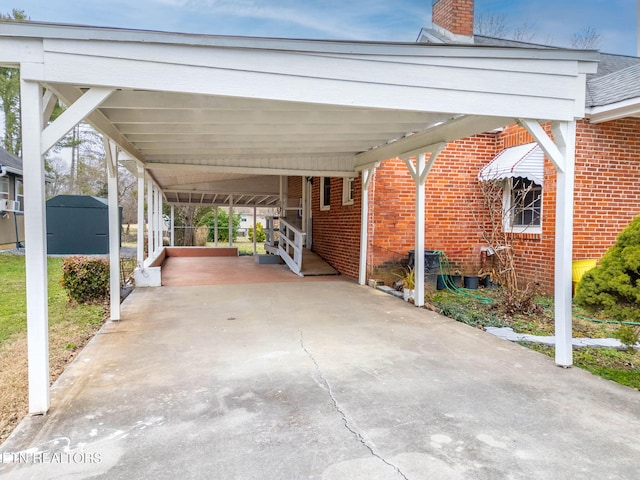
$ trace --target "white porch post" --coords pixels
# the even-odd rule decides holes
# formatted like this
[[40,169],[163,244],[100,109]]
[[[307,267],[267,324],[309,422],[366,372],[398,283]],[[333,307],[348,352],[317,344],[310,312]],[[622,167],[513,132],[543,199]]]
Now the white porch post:
[[575,161],[575,147],[576,121],[554,123],[552,127],[555,143],[549,137],[538,122],[534,120],[521,119],[520,124],[528,130],[554,165],[557,171],[556,188],[556,211],[554,297],[555,343],[555,361],[558,366],[568,367],[572,365],[572,277],[573,213]]
[[105,136],[103,139],[107,166],[108,182],[108,206],[109,228],[109,253],[110,275],[110,320],[115,321],[120,320],[120,224],[120,218],[118,204],[118,183],[117,150],[116,145]]
[[301,231],[306,233],[307,227],[307,217],[306,219],[307,213],[307,197],[306,180],[304,176],[300,176],[301,188]]
[[257,254],[257,209],[255,205],[254,204],[253,211],[253,253],[255,257]]
[[164,225],[163,206],[162,191],[158,187],[158,234],[159,242],[158,247],[159,251],[163,246],[164,240]]
[[22,80],[21,85],[22,129],[25,203],[24,212],[26,259],[28,358],[29,414],[45,414],[49,408],[49,351],[48,328],[48,303],[45,194],[44,163],[42,155],[42,103],[41,88],[39,84]]
[[138,183],[137,187],[138,191],[137,198],[137,225],[138,223],[137,232],[137,263],[139,267],[143,265],[144,259],[144,204],[145,182],[145,169],[139,166],[137,171],[138,175]]
[[170,223],[170,246],[174,247],[175,235],[175,211],[173,203],[171,206]]
[[425,153],[417,154],[415,168],[409,157],[404,160],[416,185],[415,238],[414,271],[415,292],[414,297],[414,305],[418,307],[424,306],[424,280],[425,220],[425,185],[426,179],[438,155],[446,144],[442,143],[431,146],[431,155],[427,163]]
[[147,181],[147,236],[148,258],[151,258],[155,249],[154,234],[153,227],[152,229],[153,221],[153,183],[150,176]]
[[156,186],[155,193],[155,215],[154,219],[155,231],[155,237],[156,241],[155,250],[156,252],[160,250],[162,244],[161,229],[160,223],[161,213],[161,194],[160,190],[158,186]]
[[368,190],[372,176],[375,170],[375,166],[362,171],[361,216],[360,250],[359,277],[359,285],[366,285],[368,244],[368,227],[369,207]]
[[219,207],[215,205],[214,212],[214,246],[218,248],[218,221]]
[[228,225],[229,247],[233,247],[233,240],[232,236],[233,230],[233,195],[230,195],[229,200],[229,206]]

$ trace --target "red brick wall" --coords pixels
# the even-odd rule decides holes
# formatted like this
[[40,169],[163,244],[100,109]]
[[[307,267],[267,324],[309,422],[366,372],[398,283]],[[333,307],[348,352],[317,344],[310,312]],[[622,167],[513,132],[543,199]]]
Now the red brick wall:
[[[449,144],[440,154],[431,171],[426,182],[425,223],[425,249],[430,250],[443,250],[456,268],[462,270],[476,270],[480,261],[481,231],[478,225],[486,222],[477,176],[479,170],[495,156],[497,135],[492,132]],[[373,209],[371,249],[373,254],[372,263],[377,265],[407,257],[409,250],[414,248],[415,212],[415,186],[406,166],[401,160],[386,160],[377,170],[375,179],[376,187]]]
[[354,205],[342,205],[343,178],[331,178],[331,187],[330,210],[326,211],[319,209],[320,193],[320,178],[315,177],[313,182],[312,193],[313,250],[345,276],[356,279],[359,273],[360,231],[361,215],[361,200],[362,190],[360,176],[355,180],[354,189]]
[[432,23],[433,23],[457,35],[473,36],[474,16],[474,4],[473,0],[439,0],[432,6]]

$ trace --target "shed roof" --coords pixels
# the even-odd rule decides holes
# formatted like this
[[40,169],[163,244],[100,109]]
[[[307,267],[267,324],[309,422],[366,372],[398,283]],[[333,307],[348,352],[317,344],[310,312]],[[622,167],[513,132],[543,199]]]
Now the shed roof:
[[108,209],[108,200],[104,198],[92,196],[80,195],[58,195],[46,201],[47,207],[58,207],[81,208],[87,208]]

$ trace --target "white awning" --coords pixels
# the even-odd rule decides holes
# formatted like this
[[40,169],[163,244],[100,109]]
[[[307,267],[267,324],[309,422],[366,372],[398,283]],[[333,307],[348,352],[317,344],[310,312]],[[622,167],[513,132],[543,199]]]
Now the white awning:
[[544,153],[538,144],[534,142],[515,147],[505,149],[480,171],[478,177],[479,181],[501,180],[520,177],[526,178],[540,185],[543,185],[544,171]]

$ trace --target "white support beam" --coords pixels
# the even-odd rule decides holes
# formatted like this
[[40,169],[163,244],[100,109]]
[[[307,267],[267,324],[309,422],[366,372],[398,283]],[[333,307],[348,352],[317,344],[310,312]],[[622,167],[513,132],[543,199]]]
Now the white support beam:
[[137,244],[137,263],[138,267],[142,267],[144,260],[144,223],[145,219],[144,206],[145,180],[145,171],[143,167],[138,166],[137,171]]
[[50,119],[56,104],[57,100],[55,96],[51,91],[47,89],[44,94],[42,99],[43,117],[43,126],[47,125]]
[[558,147],[547,134],[537,120],[525,119],[519,119],[518,123],[529,132],[553,164],[558,171],[564,171],[565,167],[564,163],[565,159],[564,156]]
[[163,198],[161,189],[158,186],[158,240],[159,238],[158,250],[162,249],[164,242],[164,226],[163,203]]
[[219,211],[219,207],[215,205],[214,210],[214,246],[218,248],[218,225]]
[[174,247],[175,239],[175,214],[174,207],[175,207],[172,203],[171,207],[170,222],[170,246]]
[[369,215],[369,191],[368,189],[375,170],[376,166],[364,170],[362,170],[361,207],[361,223],[360,246],[359,280],[359,285],[365,285],[367,278],[368,235]]
[[424,278],[425,269],[424,262],[425,240],[425,185],[427,177],[433,165],[441,151],[446,147],[445,143],[434,144],[431,150],[429,160],[426,162],[426,154],[422,153],[417,156],[415,166],[409,158],[405,158],[404,161],[416,185],[415,235],[414,274],[415,291],[414,298],[414,305],[418,307],[424,306],[425,299]]
[[233,239],[232,235],[233,231],[233,210],[234,200],[233,195],[229,195],[229,206],[228,225],[229,247],[233,247]]
[[155,244],[154,253],[157,253],[161,249],[162,241],[160,231],[160,215],[161,195],[159,187],[155,185],[155,189],[154,191],[155,195],[154,202],[154,232]]
[[56,120],[46,127],[42,133],[41,154],[43,155],[70,131],[73,127],[79,123],[92,112],[110,95],[116,90],[112,88],[92,87],[65,110]]
[[253,253],[255,257],[257,254],[257,209],[255,205],[254,204],[253,211]]
[[118,204],[118,154],[116,145],[105,136],[103,140],[105,151],[105,157],[107,165],[108,185],[109,250],[110,280],[110,320],[115,321],[120,320],[120,236],[121,232],[120,225],[120,218]]
[[148,258],[152,258],[155,248],[154,234],[153,225],[153,199],[154,195],[153,188],[153,182],[149,176],[147,179],[147,225],[146,223],[147,231],[147,252]]
[[39,84],[21,80],[22,129],[25,203],[24,213],[26,256],[26,270],[28,354],[29,414],[45,414],[49,408],[49,351],[48,328],[48,301],[45,192],[44,161],[42,156],[41,139],[43,111],[42,104],[41,88]]
[[572,279],[574,200],[575,150],[576,121],[552,124],[552,132],[562,154],[564,170],[557,169],[556,188],[556,227],[555,250],[554,303],[555,336],[556,340],[555,351],[555,361],[557,365],[567,367],[572,365]]

